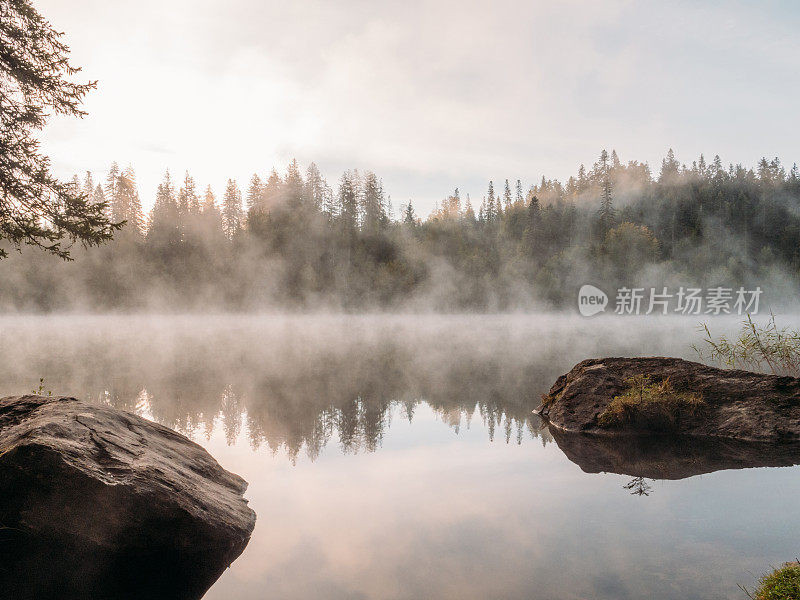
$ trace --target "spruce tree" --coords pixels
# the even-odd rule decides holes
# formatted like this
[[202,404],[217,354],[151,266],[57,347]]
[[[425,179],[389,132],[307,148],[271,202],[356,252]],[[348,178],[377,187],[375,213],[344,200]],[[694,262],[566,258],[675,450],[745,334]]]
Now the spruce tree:
[[222,216],[223,230],[226,236],[229,240],[233,240],[241,228],[243,219],[242,195],[235,180],[229,179],[227,183],[225,192],[223,197]]
[[467,223],[472,224],[476,221],[476,217],[471,201],[469,194],[468,195],[465,203],[464,214],[464,219]]
[[[112,162],[107,175],[105,189],[105,196],[110,199],[115,198],[118,179],[120,172],[117,162]],[[111,213],[114,212],[113,202],[110,206]]]
[[416,226],[417,222],[417,218],[411,201],[409,201],[403,209],[403,224],[410,226]]
[[200,211],[200,205],[199,198],[197,194],[195,181],[186,170],[183,182],[179,191],[178,198],[178,208],[180,217],[185,220],[191,215],[197,215]]
[[493,185],[493,181],[490,180],[487,193],[486,206],[484,213],[484,218],[487,223],[493,223],[496,219],[497,213],[496,200]]
[[208,185],[204,194],[201,206],[201,213],[198,220],[201,231],[211,241],[224,238],[222,218],[212,187]]
[[529,254],[533,255],[538,251],[540,230],[540,206],[537,196],[532,195],[528,206],[526,224],[523,236],[525,247]]
[[352,241],[354,240],[358,227],[358,195],[357,174],[352,171],[347,171],[341,177],[338,195],[338,213],[343,232],[346,238]]
[[701,152],[698,162],[697,169],[698,175],[702,178],[706,178],[708,174],[707,169],[707,165],[703,154]]
[[83,194],[89,197],[93,197],[95,187],[93,179],[91,172],[87,170],[85,174],[83,186]]
[[[93,196],[68,182],[59,181],[52,173],[49,159],[40,153],[37,135],[51,114],[81,117],[86,114],[80,107],[86,94],[96,86],[95,82],[76,83],[71,80],[81,70],[69,64],[69,47],[62,41],[61,36],[37,11],[29,0],[4,0],[0,5],[0,236],[19,249],[22,244],[34,246],[70,261],[70,248],[75,243],[91,246],[107,241],[120,226],[109,221],[106,206],[93,202]],[[6,249],[0,249],[0,258],[7,256]]]
[[717,154],[714,158],[712,163],[709,169],[709,175],[711,179],[718,180],[725,176],[726,172],[721,162],[720,156]]
[[674,151],[670,148],[665,159],[662,160],[661,172],[658,180],[662,183],[673,181],[679,174],[680,168],[680,163],[675,158]]
[[512,194],[510,184],[508,179],[506,179],[504,189],[504,209],[507,211],[511,207],[512,201]]
[[258,210],[263,199],[264,187],[260,177],[254,173],[251,178],[246,195],[246,206],[248,211]]
[[295,211],[303,209],[305,203],[304,192],[304,181],[297,161],[293,159],[288,166],[284,182],[283,199],[290,209]]
[[282,194],[283,182],[277,171],[273,168],[267,180],[263,186],[263,197],[262,202],[258,208],[267,211],[271,210],[282,202]]
[[136,183],[136,177],[132,166],[128,166],[124,172],[118,178],[117,188],[118,204],[123,207],[123,218],[127,223],[129,230],[141,235],[144,231],[145,227],[143,211]]
[[362,211],[364,216],[363,225],[364,230],[373,234],[384,228],[387,224],[387,220],[385,212],[385,203],[382,183],[373,172],[367,171],[364,176],[364,180],[362,194]]
[[181,235],[178,208],[174,188],[169,171],[165,171],[163,182],[159,184],[154,205],[150,215],[150,224],[147,234],[147,244],[155,247],[174,246],[180,243]]
[[324,178],[320,172],[316,164],[312,162],[309,166],[306,173],[305,188],[306,186],[305,196],[316,210],[324,212],[326,199],[327,185]]
[[611,168],[615,171],[621,168],[621,163],[616,152],[616,150],[612,149],[611,158]]
[[615,212],[612,202],[612,187],[609,160],[608,153],[604,149],[601,153],[598,165],[599,169],[598,175],[601,186],[601,205],[599,211],[600,228],[602,238],[614,226],[615,218]]

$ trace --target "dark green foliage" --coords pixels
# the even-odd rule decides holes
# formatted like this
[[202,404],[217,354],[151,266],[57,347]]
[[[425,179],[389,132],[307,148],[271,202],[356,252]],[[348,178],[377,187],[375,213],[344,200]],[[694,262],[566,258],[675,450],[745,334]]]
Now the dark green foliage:
[[[95,245],[111,239],[113,232],[120,226],[112,224],[102,202],[96,204],[92,191],[82,191],[76,183],[61,182],[51,174],[49,158],[39,153],[39,143],[34,134],[45,125],[49,113],[79,116],[86,114],[79,108],[85,95],[96,83],[77,84],[69,80],[79,71],[68,62],[69,49],[61,40],[61,35],[36,11],[28,0],[0,0],[0,239],[6,239],[16,248],[23,244],[36,246],[64,259],[70,259],[70,246],[76,242],[86,245]],[[0,258],[8,256],[7,249],[0,248]]]
[[[78,265],[59,265],[27,253],[4,264],[7,285],[0,290],[0,307],[51,310],[78,306],[97,309],[165,308],[169,310],[291,308],[497,310],[572,306],[578,286],[593,280],[609,292],[623,286],[660,287],[664,285],[754,287],[775,271],[795,282],[800,268],[800,188],[796,167],[786,173],[777,160],[761,161],[757,172],[738,166],[724,169],[718,156],[708,165],[704,159],[685,169],[669,154],[656,181],[646,164],[632,161],[624,165],[614,153],[603,153],[589,171],[582,167],[565,184],[544,178],[523,195],[521,182],[504,184],[499,197],[491,183],[476,216],[469,197],[456,189],[422,220],[408,201],[394,219],[380,179],[370,172],[347,171],[333,190],[313,164],[304,174],[293,160],[282,177],[274,169],[267,178],[253,177],[246,192],[247,214],[237,182],[229,180],[219,206],[210,188],[200,197],[188,172],[178,190],[168,174],[160,186],[149,221],[145,227],[132,168],[122,171],[114,164],[103,188],[91,195],[111,199],[111,215],[129,222],[110,246],[82,256]],[[95,185],[91,177],[84,177],[83,190]]]
[[800,600],[800,563],[795,562],[791,563],[787,563],[780,568],[776,569],[770,573],[764,575],[760,580],[758,589],[750,597],[756,600]]

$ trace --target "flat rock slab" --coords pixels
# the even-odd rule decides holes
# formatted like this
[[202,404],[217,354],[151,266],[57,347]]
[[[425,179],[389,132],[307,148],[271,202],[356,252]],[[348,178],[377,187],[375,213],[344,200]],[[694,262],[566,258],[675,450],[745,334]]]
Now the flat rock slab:
[[[646,358],[607,358],[586,360],[578,364],[568,373],[559,377],[537,411],[551,426],[566,432],[608,434],[661,432],[767,442],[800,442],[800,379],[761,374],[738,370],[720,369],[676,358],[650,357]],[[630,388],[628,379],[637,375],[648,375],[654,383],[668,378],[676,390],[699,393],[704,401],[704,409],[697,414],[679,418],[664,431],[649,424],[632,422],[621,428],[602,427],[597,419],[613,399]]]
[[203,448],[172,430],[129,413],[104,406],[93,406],[68,397],[19,396],[0,399],[0,587],[9,598],[165,598],[198,599],[243,551],[254,528],[256,516],[243,497],[247,482],[222,468]]

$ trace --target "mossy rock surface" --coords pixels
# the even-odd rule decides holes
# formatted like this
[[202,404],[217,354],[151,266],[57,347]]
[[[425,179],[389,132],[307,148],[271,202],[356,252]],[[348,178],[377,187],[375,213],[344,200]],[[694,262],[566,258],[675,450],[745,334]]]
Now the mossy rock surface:
[[[557,379],[537,411],[552,426],[562,431],[603,434],[656,433],[683,434],[769,442],[800,442],[800,379],[735,370],[720,369],[677,358],[660,357],[630,358],[617,357],[585,360]],[[662,386],[668,381],[668,393],[662,395],[663,402],[631,402],[632,380],[645,379],[650,386]],[[620,398],[627,398],[630,409],[619,410]]]

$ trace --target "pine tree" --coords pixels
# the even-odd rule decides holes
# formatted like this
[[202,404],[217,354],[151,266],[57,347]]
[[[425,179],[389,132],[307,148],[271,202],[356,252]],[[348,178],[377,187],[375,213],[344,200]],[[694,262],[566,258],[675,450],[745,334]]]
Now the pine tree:
[[352,171],[346,171],[341,177],[338,195],[338,212],[343,232],[348,239],[354,240],[358,227],[358,197],[357,174]]
[[410,199],[403,209],[403,222],[404,224],[412,227],[417,225],[417,218]]
[[[107,207],[92,202],[93,195],[81,191],[80,187],[58,180],[52,173],[49,159],[39,152],[38,132],[43,128],[52,113],[79,118],[86,114],[80,107],[86,94],[96,86],[96,82],[75,83],[71,80],[80,70],[69,63],[69,49],[58,32],[38,13],[29,0],[5,0],[0,5],[0,237],[18,248],[23,244],[32,245],[67,260],[71,260],[70,247],[76,242],[89,246],[107,242],[120,227],[109,221]],[[7,257],[7,251],[0,247],[0,258]]]
[[140,235],[144,234],[145,224],[143,211],[136,183],[136,177],[132,166],[128,166],[118,179],[117,188],[118,204],[123,207],[124,213],[123,218],[127,221],[128,229]]
[[229,178],[223,198],[222,214],[223,230],[226,236],[229,240],[233,240],[242,227],[243,216],[242,195],[235,180]]
[[621,163],[616,152],[616,150],[612,149],[611,158],[611,169],[615,171],[619,170],[621,167]]
[[136,183],[135,173],[132,167],[128,166],[125,171],[120,171],[116,163],[113,163],[106,180],[105,196],[108,200],[112,220],[126,223],[126,230],[140,234],[144,233],[145,226],[143,213]]
[[532,255],[536,253],[539,245],[540,223],[540,206],[537,196],[532,195],[528,207],[526,225],[523,236],[523,240],[527,251]]
[[326,202],[327,184],[324,178],[320,172],[316,164],[312,162],[307,169],[305,186],[306,186],[305,196],[316,210],[323,211],[326,209]]
[[199,198],[196,191],[196,185],[194,180],[186,170],[183,183],[179,191],[178,198],[178,208],[180,217],[185,220],[188,216],[200,214],[200,205]]
[[92,197],[94,193],[95,187],[91,171],[86,170],[85,174],[82,192],[84,195]]
[[672,148],[670,148],[665,159],[662,162],[661,172],[658,180],[663,183],[673,180],[679,175],[680,163],[676,160]]
[[362,199],[363,225],[364,230],[370,233],[374,234],[387,226],[387,220],[385,210],[385,201],[382,183],[373,172],[367,171],[364,176],[363,181]]
[[508,179],[506,179],[504,189],[504,209],[507,211],[511,207],[512,201],[512,194],[510,184]]
[[464,216],[464,220],[471,224],[476,221],[476,217],[471,201],[469,194],[468,195],[465,203]]
[[106,178],[105,195],[109,202],[109,212],[112,219],[115,219],[114,214],[122,212],[119,207],[115,206],[114,201],[117,195],[117,185],[120,172],[117,162],[112,162]]
[[263,199],[262,203],[259,207],[260,210],[269,211],[279,205],[282,201],[282,193],[283,183],[277,171],[273,168],[266,182],[263,186]]
[[710,178],[717,180],[725,176],[725,170],[721,162],[720,156],[717,154],[714,158],[711,166],[709,172]]
[[304,198],[304,183],[297,160],[293,159],[287,167],[286,177],[284,179],[284,200],[291,210],[299,210],[303,208],[305,203]]
[[599,171],[598,175],[601,183],[601,205],[599,211],[601,236],[604,237],[607,232],[614,226],[615,218],[615,211],[612,204],[612,186],[608,153],[604,149],[601,153],[599,161]]
[[582,163],[579,167],[577,179],[577,188],[579,193],[583,192],[587,189],[588,185],[588,179],[585,166]]
[[701,153],[698,161],[697,168],[698,175],[702,178],[706,178],[708,174],[706,162],[703,154]]
[[496,199],[492,181],[490,180],[487,194],[486,207],[484,214],[484,218],[487,223],[492,223],[496,220],[497,214]]
[[201,215],[200,222],[204,231],[212,235],[223,235],[223,225],[221,213],[217,205],[215,196],[210,185],[208,185],[205,192],[201,208]]
[[147,233],[147,244],[155,247],[174,246],[180,243],[181,237],[178,208],[174,188],[169,171],[166,171],[164,177],[157,190],[156,199],[150,215],[150,226]]
[[259,176],[254,173],[251,178],[246,195],[246,206],[248,211],[258,210],[263,200],[264,186]]
[[521,207],[524,201],[524,197],[522,185],[521,180],[518,179],[516,182],[516,191],[515,204]]

